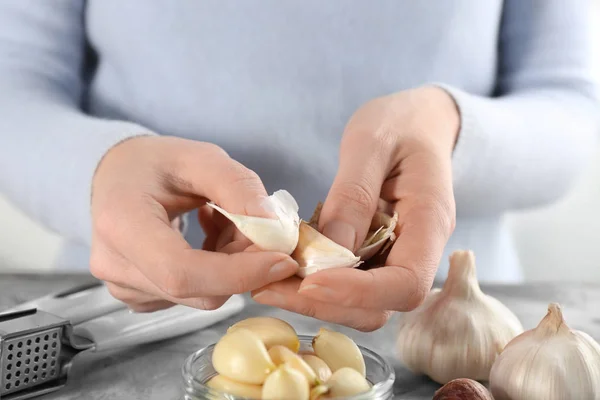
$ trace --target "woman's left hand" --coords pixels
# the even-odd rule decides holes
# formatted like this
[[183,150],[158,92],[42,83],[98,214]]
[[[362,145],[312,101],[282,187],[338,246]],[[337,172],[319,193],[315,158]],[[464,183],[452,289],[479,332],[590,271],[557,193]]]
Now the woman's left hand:
[[343,268],[326,270],[310,275],[303,280],[297,277],[270,284],[252,293],[255,301],[364,331],[372,331],[384,326],[393,311],[409,311],[421,304],[431,287],[445,246],[455,226],[455,206],[452,184],[451,158],[460,125],[459,113],[452,98],[442,89],[435,87],[421,87],[372,100],[361,107],[351,118],[346,127],[341,145],[339,170],[320,214],[319,230],[338,243],[355,251],[367,235],[371,219],[380,203],[387,204],[399,214],[397,238],[383,267],[367,270]]

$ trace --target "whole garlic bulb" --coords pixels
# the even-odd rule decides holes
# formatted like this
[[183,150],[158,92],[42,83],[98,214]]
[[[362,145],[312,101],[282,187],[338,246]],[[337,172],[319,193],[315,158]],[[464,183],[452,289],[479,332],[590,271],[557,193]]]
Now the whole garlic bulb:
[[399,359],[413,372],[425,374],[442,385],[456,378],[469,378],[475,380],[487,380],[493,363],[506,344],[524,330],[517,317],[498,300],[483,293],[479,286],[476,276],[475,256],[472,251],[454,251],[450,257],[450,267],[446,281],[441,289],[433,289],[420,307],[403,315],[397,338],[397,351]]
[[548,311],[537,327],[521,334],[510,342],[494,363],[490,375],[490,389],[495,400],[561,400],[565,399],[600,400],[600,345],[584,332],[570,329],[565,322],[559,304],[551,303],[548,307]]

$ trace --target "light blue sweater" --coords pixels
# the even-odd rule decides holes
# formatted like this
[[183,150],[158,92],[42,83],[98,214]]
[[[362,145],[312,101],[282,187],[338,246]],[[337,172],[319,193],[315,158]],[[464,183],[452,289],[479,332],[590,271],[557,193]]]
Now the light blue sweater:
[[[448,253],[457,248],[471,248],[477,253],[480,279],[514,281],[523,277],[503,218],[508,212],[549,204],[566,193],[592,151],[598,130],[598,103],[590,65],[589,4],[588,0],[458,0],[428,1],[204,0],[151,1],[145,0],[1,0],[0,5],[0,190],[20,208],[69,240],[63,255],[55,267],[86,270],[91,227],[89,214],[90,180],[98,161],[111,146],[125,137],[149,131],[216,143],[262,177],[269,192],[285,188],[297,198],[303,218],[308,218],[317,202],[325,198],[336,171],[338,147],[343,128],[349,117],[362,103],[377,96],[428,83],[444,84],[460,106],[462,122],[453,167],[458,222],[439,270],[445,277]],[[204,236],[192,217],[187,239],[198,248]]]

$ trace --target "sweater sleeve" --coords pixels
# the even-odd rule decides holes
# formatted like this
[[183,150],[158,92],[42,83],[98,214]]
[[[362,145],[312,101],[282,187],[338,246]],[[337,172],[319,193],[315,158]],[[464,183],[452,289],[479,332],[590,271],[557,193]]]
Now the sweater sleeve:
[[110,147],[127,138],[141,134],[153,134],[142,127],[130,122],[106,120],[88,116],[81,111],[80,104],[84,88],[81,73],[85,52],[85,41],[83,21],[84,0],[58,0],[48,1],[26,0],[2,0],[0,4],[0,192],[30,216],[64,237],[86,243],[90,242],[91,225],[89,208],[92,176],[99,161]]
[[558,200],[567,193],[596,148],[600,110],[594,77],[589,16],[591,12],[591,2],[584,0],[505,0],[499,40],[498,76],[495,94],[490,97],[479,96],[449,85],[440,85],[452,95],[461,113],[461,126],[453,157],[454,185],[458,216],[481,216],[546,205]]

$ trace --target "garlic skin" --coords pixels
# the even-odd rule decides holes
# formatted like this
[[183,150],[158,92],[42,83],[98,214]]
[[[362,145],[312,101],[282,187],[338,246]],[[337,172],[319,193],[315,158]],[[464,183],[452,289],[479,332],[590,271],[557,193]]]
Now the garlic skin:
[[455,379],[447,383],[441,388],[436,391],[432,400],[494,400],[491,394],[484,385],[477,381],[465,378],[458,378],[460,379]]
[[211,388],[235,396],[256,399],[260,399],[262,395],[262,386],[243,383],[235,381],[221,375],[216,375],[208,381],[206,385]]
[[312,369],[316,373],[317,379],[321,382],[325,382],[332,376],[332,372],[329,366],[322,359],[315,355],[307,354],[302,354],[301,357]]
[[487,381],[492,365],[507,343],[524,330],[519,320],[509,309],[496,299],[483,293],[480,288],[476,276],[475,258],[473,252],[460,250],[451,253],[449,274],[442,289],[433,289],[421,306],[412,311],[402,315],[396,343],[397,356],[408,369],[418,374],[425,374],[442,385],[456,378],[468,378],[479,381]]
[[397,225],[398,219],[398,215],[395,211],[392,217],[382,212],[378,211],[375,214],[372,220],[369,233],[356,253],[362,260],[366,260],[376,255],[383,248],[385,244],[391,245],[395,241],[396,237],[394,231]]
[[271,347],[268,352],[270,357],[276,365],[286,364],[290,367],[298,371],[304,375],[310,385],[316,385],[318,382],[316,373],[304,360],[303,358],[286,347],[279,345]]
[[524,332],[509,343],[494,363],[490,375],[490,390],[495,400],[560,400],[567,399],[600,400],[600,345],[584,332],[572,329],[565,323],[560,306],[551,302],[546,315],[534,329]]
[[261,398],[264,400],[280,400],[284,399],[295,400],[309,400],[310,396],[310,389],[309,384],[304,375],[286,364],[282,364],[273,372],[266,379],[262,388]]
[[363,377],[366,376],[366,367],[363,355],[354,341],[349,337],[341,333],[324,328],[320,328],[319,332],[313,339],[312,346],[317,356],[325,362],[334,374],[338,370],[345,367],[351,368],[360,373]]
[[230,213],[222,208],[212,203],[207,203],[207,205],[224,215],[228,219],[233,222],[240,232],[259,248],[265,251],[281,252],[289,255],[293,252],[297,245],[299,236],[299,226],[300,220],[298,212],[299,208],[297,203],[290,193],[284,190],[280,190],[275,192],[264,200],[262,205],[266,210],[275,214],[278,219],[265,218],[234,214]]
[[260,337],[267,349],[277,345],[282,345],[297,353],[300,347],[300,342],[297,334],[294,328],[288,323],[280,319],[272,317],[250,317],[234,324],[228,328],[227,332],[231,332],[237,329],[242,328],[248,329]]
[[301,220],[299,228],[299,238],[296,247],[291,256],[299,265],[297,275],[303,278],[318,271],[333,268],[354,268],[361,264],[360,257],[355,255],[349,250],[333,241],[305,222]]
[[261,385],[270,373],[276,369],[276,365],[272,361],[264,344],[257,335],[245,328],[240,328],[228,333],[227,333],[218,341],[213,350],[212,361],[213,366],[217,373],[238,382],[250,384]]

